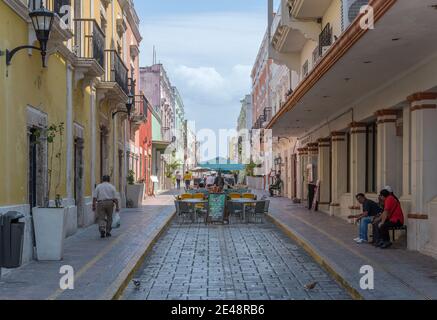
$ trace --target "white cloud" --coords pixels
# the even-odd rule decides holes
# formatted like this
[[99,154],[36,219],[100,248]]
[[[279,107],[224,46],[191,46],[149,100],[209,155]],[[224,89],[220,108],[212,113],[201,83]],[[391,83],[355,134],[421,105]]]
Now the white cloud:
[[222,128],[228,129],[236,127],[237,118],[241,107],[240,100],[250,92],[251,84],[250,73],[266,28],[265,14],[253,14],[230,12],[208,12],[200,14],[186,14],[150,17],[143,23],[141,27],[144,38],[142,47],[141,58],[142,65],[152,64],[152,47],[156,45],[157,55],[157,62],[163,63],[173,84],[177,86],[183,98],[188,119],[195,120],[197,129],[208,128],[215,130]]
[[175,83],[178,83],[179,88],[184,94],[189,96],[196,104],[200,104],[214,106],[226,104],[238,103],[245,93],[250,90],[250,74],[251,66],[235,65],[228,73],[222,74],[217,71],[214,67],[197,67],[180,66],[175,69],[173,73]]

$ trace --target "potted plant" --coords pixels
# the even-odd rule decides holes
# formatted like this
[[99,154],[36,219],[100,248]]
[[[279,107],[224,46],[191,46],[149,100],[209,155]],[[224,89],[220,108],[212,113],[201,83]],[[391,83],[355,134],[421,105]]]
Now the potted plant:
[[[36,132],[37,139],[35,143],[42,143],[43,141],[47,143],[48,154],[49,158],[47,170],[47,186],[44,197],[44,205],[33,209],[33,219],[35,234],[37,259],[41,261],[60,261],[63,257],[63,248],[67,230],[67,209],[63,207],[62,200],[59,190],[61,183],[61,176],[63,161],[62,153],[63,145],[64,123],[53,124],[48,127],[40,129]],[[52,194],[52,187],[54,184],[54,200],[50,201]]]
[[127,201],[126,199],[127,207],[130,208],[136,208],[141,207],[144,194],[145,184],[139,182],[135,183],[135,172],[131,170],[128,172],[127,181],[127,190],[126,195]]

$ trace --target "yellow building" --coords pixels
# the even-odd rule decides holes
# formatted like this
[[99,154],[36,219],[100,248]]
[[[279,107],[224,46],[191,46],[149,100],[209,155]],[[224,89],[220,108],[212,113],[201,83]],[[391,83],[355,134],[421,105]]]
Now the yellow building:
[[[39,51],[27,49],[17,52],[8,67],[4,53],[0,58],[0,165],[3,170],[0,180],[0,214],[12,210],[24,213],[26,217],[24,260],[30,260],[32,256],[31,208],[45,205],[47,189],[51,189],[49,199],[52,203],[58,194],[68,213],[68,235],[74,234],[78,228],[93,224],[95,219],[91,209],[93,187],[101,180],[102,175],[109,174],[123,199],[126,179],[125,143],[129,138],[126,105],[130,88],[130,69],[138,65],[138,50],[132,50],[132,45],[137,48],[140,41],[138,20],[131,0],[110,1],[106,0],[0,0],[0,51],[4,52],[23,45],[39,45],[28,13],[42,4],[55,14],[47,51],[47,67],[43,68]],[[63,135],[58,135],[53,144],[44,139],[45,128],[51,125],[63,125]],[[128,37],[126,33],[128,27],[136,35]]]

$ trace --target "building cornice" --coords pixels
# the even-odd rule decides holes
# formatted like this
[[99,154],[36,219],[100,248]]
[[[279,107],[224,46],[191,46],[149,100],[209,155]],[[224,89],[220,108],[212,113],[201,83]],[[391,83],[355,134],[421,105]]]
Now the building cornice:
[[30,22],[29,13],[29,11],[27,7],[22,1],[18,0],[3,0],[3,2],[7,5],[14,11],[24,20],[27,22]]
[[[369,30],[361,28],[360,23],[360,15],[340,37],[335,44],[320,61],[317,65],[303,81],[301,82],[287,101],[284,107],[276,114],[274,116],[267,126],[267,129],[272,129],[278,120],[285,114],[294,108],[298,103],[317,83],[340,59],[344,57],[347,53]],[[368,3],[374,10],[374,19],[375,23],[381,19],[384,15],[398,0],[372,0]]]

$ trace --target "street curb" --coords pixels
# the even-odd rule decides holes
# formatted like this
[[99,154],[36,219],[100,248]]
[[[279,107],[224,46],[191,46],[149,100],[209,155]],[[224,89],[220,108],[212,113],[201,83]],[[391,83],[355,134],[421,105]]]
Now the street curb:
[[169,226],[174,217],[175,217],[176,213],[174,212],[165,220],[161,227],[157,229],[153,235],[151,240],[146,242],[143,248],[139,250],[137,254],[132,258],[126,266],[120,273],[117,278],[106,291],[107,292],[99,300],[120,300],[124,292],[135,273],[138,271],[145,259],[156,242]]
[[307,240],[289,227],[276,218],[270,214],[266,216],[289,237],[300,245],[313,259],[333,277],[351,296],[355,300],[365,300],[363,296],[338,272],[337,272],[333,266],[331,266],[330,262],[321,255],[316,248],[311,245]]

